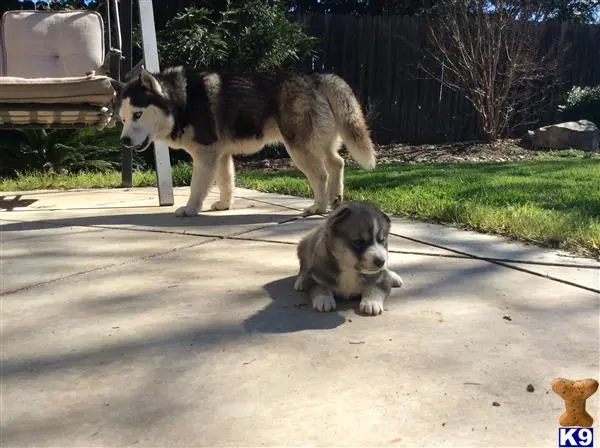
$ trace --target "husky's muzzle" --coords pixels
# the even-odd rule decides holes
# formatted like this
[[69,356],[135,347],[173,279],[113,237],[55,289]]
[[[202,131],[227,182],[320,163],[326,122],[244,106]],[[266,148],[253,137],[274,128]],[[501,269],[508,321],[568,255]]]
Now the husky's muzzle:
[[150,136],[147,136],[140,144],[136,145],[131,145],[131,138],[127,137],[125,137],[121,138],[121,144],[125,147],[129,149],[131,149],[137,152],[142,152],[146,150],[150,145],[151,141]]

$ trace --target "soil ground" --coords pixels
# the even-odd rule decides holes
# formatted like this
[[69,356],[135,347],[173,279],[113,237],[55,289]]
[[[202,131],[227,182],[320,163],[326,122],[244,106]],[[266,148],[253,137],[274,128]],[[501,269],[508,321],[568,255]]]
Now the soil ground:
[[[404,163],[448,163],[465,162],[469,163],[484,162],[508,162],[534,159],[542,152],[523,147],[517,139],[504,139],[492,143],[488,143],[476,141],[441,144],[423,144],[419,145],[399,144],[379,145],[377,151],[379,164]],[[235,160],[239,168],[254,169],[260,169],[268,171],[294,167],[292,161],[288,158],[272,158],[260,160],[255,157],[240,157]],[[350,159],[346,150],[341,153],[346,160]]]

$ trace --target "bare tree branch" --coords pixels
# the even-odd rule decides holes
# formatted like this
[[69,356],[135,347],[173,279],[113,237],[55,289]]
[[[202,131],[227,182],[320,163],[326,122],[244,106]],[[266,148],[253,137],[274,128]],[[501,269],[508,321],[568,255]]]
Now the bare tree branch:
[[[426,20],[428,46],[425,51],[429,60],[435,61],[437,68],[425,63],[421,64],[422,71],[452,90],[460,91],[473,106],[479,119],[481,137],[491,141],[498,138],[518,119],[527,121],[527,111],[535,104],[541,104],[546,98],[545,91],[554,87],[561,57],[557,48],[542,48],[542,38],[539,25],[530,19],[545,16],[542,1],[522,0],[518,2],[507,0],[442,0],[438,3],[436,15],[429,16]],[[439,73],[439,67],[443,64],[445,68],[443,80]]]

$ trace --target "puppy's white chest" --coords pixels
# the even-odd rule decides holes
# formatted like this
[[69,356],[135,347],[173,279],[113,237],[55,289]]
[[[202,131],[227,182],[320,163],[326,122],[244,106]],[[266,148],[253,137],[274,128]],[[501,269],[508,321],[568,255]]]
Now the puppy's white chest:
[[361,284],[360,279],[355,270],[342,270],[338,278],[338,284],[335,292],[348,298],[350,296],[362,293],[362,288]]

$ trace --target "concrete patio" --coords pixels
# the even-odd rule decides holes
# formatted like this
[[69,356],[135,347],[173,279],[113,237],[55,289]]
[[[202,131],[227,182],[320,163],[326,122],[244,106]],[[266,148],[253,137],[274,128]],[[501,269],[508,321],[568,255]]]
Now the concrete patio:
[[[396,218],[390,243],[390,266],[404,277],[406,287],[394,290],[383,315],[367,318],[356,313],[357,302],[344,303],[333,313],[317,314],[291,286],[297,270],[294,244],[320,217],[301,218],[299,212],[308,200],[238,189],[235,209],[225,212],[208,212],[192,219],[174,218],[173,207],[158,207],[155,188],[50,192],[0,193],[2,363],[1,446],[211,446],[353,446],[362,447],[385,446],[557,446],[558,419],[565,405],[549,386],[554,377],[599,379],[600,262],[490,236]],[[587,401],[599,439],[599,392]],[[186,201],[188,190],[177,188],[176,207]]]

